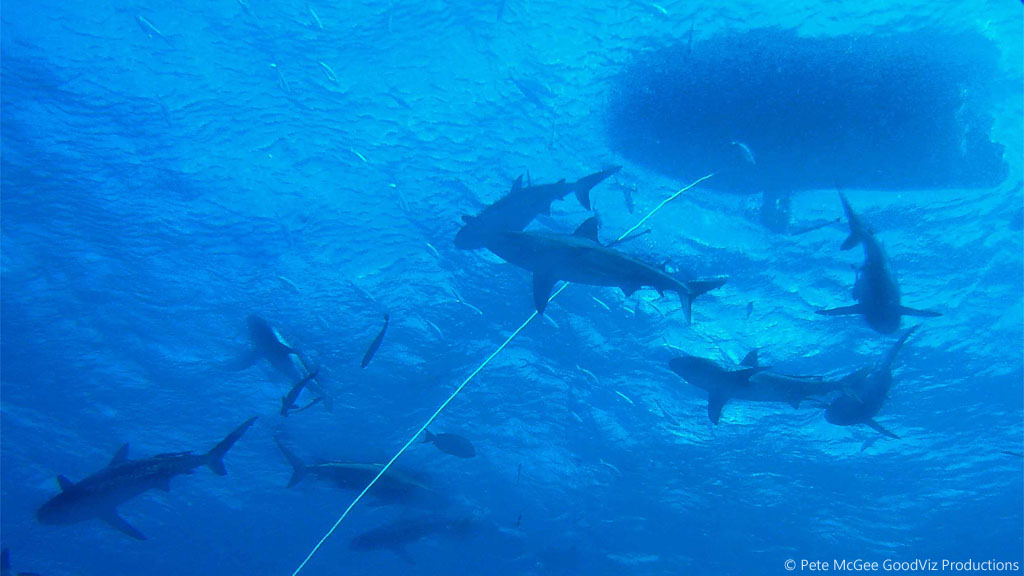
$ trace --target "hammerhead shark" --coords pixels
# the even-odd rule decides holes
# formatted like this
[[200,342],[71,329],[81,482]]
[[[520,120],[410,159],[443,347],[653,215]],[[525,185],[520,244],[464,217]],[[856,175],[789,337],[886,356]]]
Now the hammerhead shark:
[[223,463],[224,455],[255,421],[255,416],[243,423],[208,452],[197,454],[191,451],[161,454],[148,458],[137,460],[128,460],[128,444],[123,445],[104,469],[76,483],[61,475],[57,477],[61,492],[42,505],[36,515],[39,522],[45,524],[71,524],[95,518],[103,520],[122,533],[139,540],[146,540],[145,536],[120,516],[117,510],[118,506],[155,487],[169,492],[171,478],[189,473],[201,466],[207,466],[216,474],[223,475],[227,473]]
[[893,385],[892,367],[899,352],[904,344],[918,327],[914,326],[906,331],[876,366],[856,371],[846,378],[845,390],[852,390],[856,394],[844,393],[827,405],[825,412],[826,421],[832,424],[843,426],[864,424],[884,435],[892,438],[899,439],[897,435],[886,429],[874,420],[886,400]]
[[462,249],[476,249],[486,247],[490,238],[496,233],[524,230],[539,214],[550,214],[551,204],[573,192],[583,208],[591,211],[590,193],[591,189],[606,178],[620,170],[621,166],[613,166],[609,168],[585,177],[573,183],[567,183],[564,179],[552,184],[523,187],[523,177],[519,175],[508,194],[487,207],[476,216],[463,215],[464,226],[455,237],[455,247]]
[[662,293],[669,291],[678,293],[687,323],[691,320],[692,301],[698,296],[723,285],[727,280],[720,278],[682,282],[663,271],[601,244],[598,239],[598,219],[594,216],[583,222],[572,235],[531,232],[504,232],[494,235],[487,245],[488,249],[509,263],[533,272],[534,303],[538,312],[543,313],[555,284],[559,280],[588,285],[620,287],[627,297],[644,286],[650,286]]
[[732,399],[760,402],[785,402],[797,409],[802,400],[810,397],[823,396],[840,389],[840,383],[828,381],[818,376],[792,376],[773,371],[759,364],[756,350],[749,353],[742,361],[739,369],[730,370],[709,359],[691,356],[680,356],[669,361],[669,368],[689,383],[708,391],[708,415],[711,423],[718,424],[724,405]]
[[853,210],[844,195],[839,194],[850,228],[850,235],[841,246],[841,250],[850,250],[858,244],[863,245],[865,259],[863,264],[859,269],[852,293],[853,297],[858,303],[854,305],[816,311],[817,314],[830,316],[862,314],[866,321],[877,333],[892,333],[899,329],[902,316],[934,317],[941,316],[939,312],[909,308],[901,304],[900,288],[888,264],[886,254],[870,228]]

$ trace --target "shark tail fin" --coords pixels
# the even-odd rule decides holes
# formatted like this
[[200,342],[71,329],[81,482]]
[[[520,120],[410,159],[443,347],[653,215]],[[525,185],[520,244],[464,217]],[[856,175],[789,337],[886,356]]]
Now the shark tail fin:
[[919,326],[913,326],[904,332],[900,338],[890,349],[885,356],[879,366],[884,369],[889,369],[894,362],[898,354],[905,343],[913,333],[917,330]]
[[850,227],[850,234],[842,244],[840,249],[844,251],[850,250],[863,241],[864,237],[863,225],[858,215],[853,210],[844,194],[841,191],[839,194],[843,207],[846,216]]
[[723,278],[703,280],[685,282],[683,285],[686,288],[678,293],[682,304],[685,319],[687,324],[690,324],[692,320],[692,303],[696,298],[705,293],[718,288],[725,284],[727,280]]
[[258,417],[252,417],[243,423],[229,434],[211,450],[207,455],[208,457],[207,466],[215,473],[222,476],[227,474],[223,461],[224,457],[237,440],[241,438],[248,429],[255,421]]
[[282,444],[279,438],[275,436],[275,442],[293,469],[292,475],[287,485],[290,488],[296,485],[303,479],[307,472],[307,467],[298,456]]
[[902,438],[881,425],[873,419],[869,419],[865,424],[876,431],[890,438],[898,440]]
[[606,178],[620,170],[622,166],[613,166],[599,172],[584,177],[577,181],[572,185],[576,197],[583,208],[589,211],[592,209],[590,198],[590,193],[591,189]]

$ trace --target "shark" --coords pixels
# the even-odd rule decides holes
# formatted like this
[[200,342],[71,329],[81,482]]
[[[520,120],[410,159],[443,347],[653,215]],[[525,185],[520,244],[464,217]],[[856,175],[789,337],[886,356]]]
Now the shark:
[[129,443],[122,445],[105,468],[76,483],[61,475],[56,478],[61,491],[46,502],[37,510],[36,517],[40,523],[50,525],[75,523],[92,519],[101,519],[122,533],[138,540],[147,539],[142,533],[120,516],[118,509],[120,505],[152,489],[170,490],[170,480],[179,475],[191,474],[196,468],[207,466],[217,475],[227,475],[223,460],[227,452],[244,434],[255,421],[255,416],[244,422],[206,453],[182,452],[160,454],[149,458],[134,460],[128,458]]
[[804,399],[826,395],[840,389],[841,385],[818,376],[800,376],[783,374],[759,365],[758,355],[755,349],[742,360],[738,369],[726,369],[710,359],[692,356],[680,356],[669,361],[670,369],[690,384],[706,390],[708,394],[708,417],[713,424],[718,424],[725,404],[732,399],[757,402],[785,402],[797,409]]
[[359,551],[390,550],[411,565],[416,563],[405,547],[424,538],[434,536],[465,536],[473,530],[474,524],[472,517],[452,518],[434,515],[424,515],[424,516],[401,518],[360,534],[350,541],[350,549]]
[[691,321],[693,299],[726,283],[724,278],[684,282],[653,266],[601,244],[598,238],[598,219],[593,217],[583,222],[572,235],[531,232],[504,232],[496,234],[486,246],[489,250],[507,262],[532,272],[534,300],[537,312],[543,313],[555,284],[560,280],[587,285],[618,287],[628,296],[645,286],[651,287],[663,294],[667,291],[676,292],[679,296],[687,323]]
[[887,399],[893,386],[892,367],[901,348],[919,326],[914,326],[904,332],[897,342],[893,345],[877,365],[859,370],[848,376],[844,388],[855,393],[845,393],[836,397],[825,409],[825,420],[833,425],[846,426],[863,424],[890,438],[899,439],[897,435],[883,427],[874,419]]
[[850,234],[841,246],[841,250],[849,250],[859,244],[863,245],[865,260],[858,270],[852,293],[853,297],[857,304],[841,307],[815,311],[820,315],[832,316],[847,315],[862,315],[870,327],[879,333],[888,334],[898,330],[903,316],[928,317],[939,317],[941,313],[928,310],[919,310],[902,305],[899,285],[889,266],[887,257],[880,242],[876,239],[870,227],[853,210],[844,194],[840,193],[840,197],[850,228]]
[[306,356],[288,343],[281,333],[265,319],[254,314],[248,317],[247,322],[252,347],[243,355],[225,366],[227,370],[238,371],[249,368],[261,359],[265,359],[277,373],[293,382],[309,378],[303,385],[321,399],[329,411],[333,411],[333,398],[314,377],[308,378],[314,371]]
[[[308,465],[278,439],[274,438],[278,447],[294,470],[286,487],[294,487],[308,475],[327,481],[343,489],[360,491],[364,489],[383,468],[383,464],[339,461],[331,461]],[[427,503],[435,491],[418,479],[407,473],[392,468],[376,483],[370,494],[383,503],[412,504]]]
[[591,211],[590,190],[599,183],[620,170],[621,166],[613,166],[606,169],[582,178],[576,182],[568,183],[563,179],[555,183],[524,187],[521,174],[514,183],[509,193],[474,216],[463,215],[464,225],[456,235],[454,244],[457,248],[467,250],[485,248],[494,233],[524,230],[539,214],[550,214],[551,204],[573,192],[583,208]]

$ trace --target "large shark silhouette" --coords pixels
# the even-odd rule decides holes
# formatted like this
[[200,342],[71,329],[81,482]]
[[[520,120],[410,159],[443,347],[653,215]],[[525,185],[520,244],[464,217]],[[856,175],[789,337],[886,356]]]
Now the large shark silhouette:
[[726,369],[709,359],[691,356],[680,356],[669,361],[670,369],[689,383],[708,392],[708,417],[712,423],[718,424],[725,404],[733,399],[758,402],[785,402],[797,409],[803,399],[826,395],[841,388],[841,383],[827,380],[817,376],[796,376],[783,374],[759,365],[756,351],[752,351],[743,360],[738,369]]
[[63,476],[57,478],[61,492],[42,505],[36,515],[39,522],[45,524],[64,524],[75,523],[95,518],[102,519],[119,531],[137,540],[145,540],[145,536],[121,517],[118,512],[118,506],[155,487],[169,492],[171,478],[189,473],[201,466],[207,466],[218,475],[226,475],[223,459],[227,452],[255,421],[255,416],[243,423],[209,451],[205,453],[182,452],[162,454],[139,460],[128,460],[128,444],[124,444],[116,453],[106,468],[76,483]]
[[476,216],[462,216],[465,224],[457,234],[455,240],[456,247],[462,249],[471,249],[484,248],[495,234],[502,232],[523,231],[539,214],[549,214],[551,205],[556,200],[561,199],[573,192],[584,209],[591,211],[590,190],[609,176],[619,171],[621,167],[614,166],[585,177],[573,183],[567,183],[564,179],[556,183],[522,187],[522,175],[514,183],[509,193],[494,203],[488,206]]
[[619,287],[628,296],[644,286],[652,287],[662,293],[669,291],[678,293],[687,323],[691,320],[692,303],[695,298],[724,284],[726,280],[721,278],[683,282],[656,268],[601,244],[598,239],[598,219],[593,217],[581,224],[572,235],[531,232],[505,232],[494,235],[487,245],[492,252],[511,264],[533,272],[533,284],[534,300],[537,311],[543,313],[556,281],[560,280],[589,285]]
[[863,265],[859,268],[853,290],[853,297],[859,303],[855,305],[816,311],[817,314],[833,316],[838,315],[862,315],[870,326],[879,333],[892,333],[899,328],[902,316],[936,317],[942,314],[937,312],[910,308],[902,305],[899,285],[889,266],[885,252],[871,230],[852,209],[844,195],[840,192],[840,198],[850,226],[850,235],[841,246],[841,250],[848,250],[859,244],[863,245],[865,259]]
[[877,423],[874,419],[887,399],[893,385],[892,367],[899,352],[907,340],[916,330],[917,326],[907,329],[876,366],[859,370],[846,378],[843,389],[852,391],[839,396],[826,406],[825,417],[828,422],[836,425],[845,426],[863,424],[887,436],[898,439],[899,437]]

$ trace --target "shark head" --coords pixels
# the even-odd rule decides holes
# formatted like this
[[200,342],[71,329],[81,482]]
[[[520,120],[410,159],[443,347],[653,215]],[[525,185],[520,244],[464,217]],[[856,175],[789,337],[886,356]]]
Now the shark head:
[[711,360],[693,356],[680,356],[669,361],[669,368],[691,385],[707,390],[713,389],[720,385],[721,381],[725,380],[727,372]]
[[488,240],[492,234],[488,233],[488,227],[484,224],[480,222],[478,217],[467,215],[463,215],[464,226],[457,233],[454,240],[454,244],[456,248],[464,250],[472,250],[486,247]]

